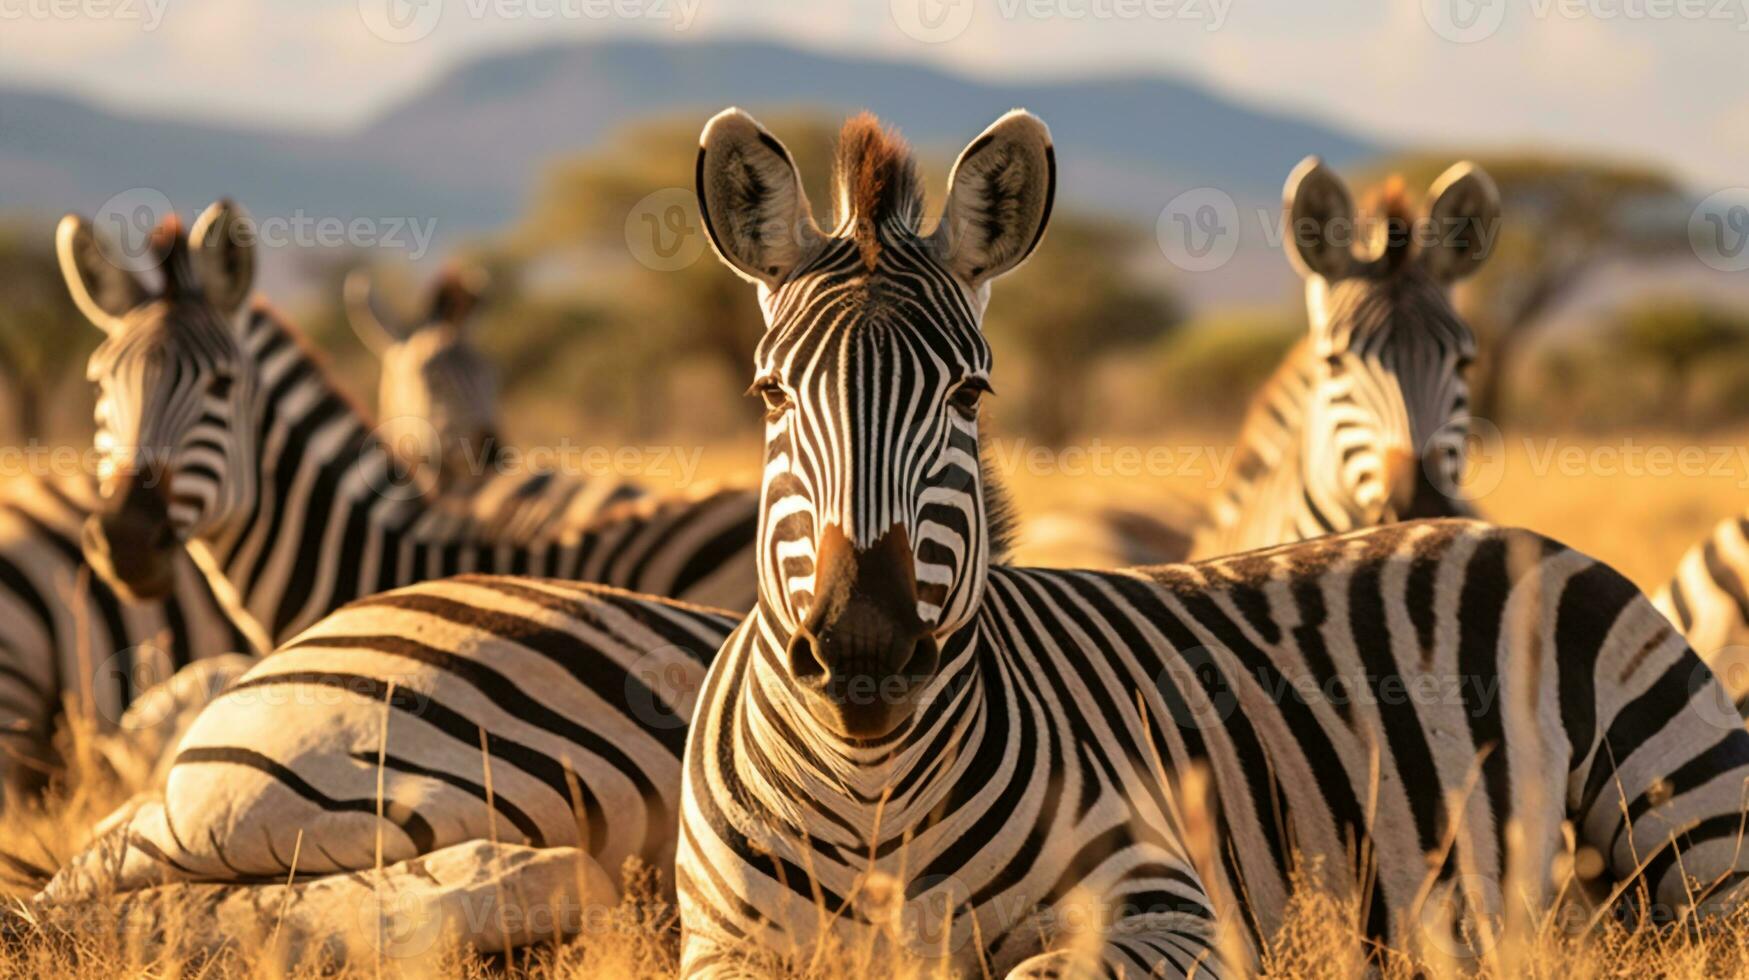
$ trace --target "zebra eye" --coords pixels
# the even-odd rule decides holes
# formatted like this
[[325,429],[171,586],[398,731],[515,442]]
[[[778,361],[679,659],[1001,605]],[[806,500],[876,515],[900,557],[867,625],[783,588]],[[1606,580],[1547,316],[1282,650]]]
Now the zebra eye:
[[974,418],[977,414],[982,397],[990,391],[988,384],[981,379],[970,379],[959,386],[949,397],[950,404],[963,415],[968,418]]
[[208,394],[215,399],[224,399],[229,397],[234,379],[228,374],[215,374],[210,381],[208,387]]
[[754,383],[751,392],[759,395],[763,401],[766,411],[767,421],[775,420],[787,411],[791,404],[789,397],[778,382],[768,379]]
[[1470,369],[1474,362],[1474,358],[1469,355],[1460,355],[1456,358],[1455,365],[1455,369],[1459,372],[1464,372]]

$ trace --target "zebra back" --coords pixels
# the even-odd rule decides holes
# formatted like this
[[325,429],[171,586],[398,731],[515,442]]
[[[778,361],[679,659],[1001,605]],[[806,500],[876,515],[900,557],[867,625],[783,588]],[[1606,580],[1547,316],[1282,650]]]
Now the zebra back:
[[294,869],[302,875],[357,871],[422,855],[470,840],[581,848],[612,874],[633,856],[659,868],[672,863],[685,727],[707,662],[735,624],[727,613],[569,581],[465,575],[388,592],[348,605],[263,660],[208,705],[178,744],[159,807],[121,823],[63,871],[52,892],[147,888],[164,880],[281,881]]

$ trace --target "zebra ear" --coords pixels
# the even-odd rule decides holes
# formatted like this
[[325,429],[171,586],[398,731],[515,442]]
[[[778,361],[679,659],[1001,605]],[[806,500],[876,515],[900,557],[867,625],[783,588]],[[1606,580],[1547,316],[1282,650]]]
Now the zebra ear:
[[489,278],[484,269],[473,265],[452,265],[445,268],[434,285],[430,304],[429,321],[435,323],[448,323],[460,329],[478,308],[489,283]]
[[1464,161],[1452,166],[1437,179],[1430,190],[1421,255],[1422,264],[1434,278],[1445,283],[1455,282],[1477,271],[1490,255],[1496,239],[1501,217],[1501,203],[1496,185],[1485,171],[1474,163]]
[[224,199],[209,206],[196,221],[189,235],[191,258],[198,280],[208,300],[224,315],[231,316],[241,308],[251,292],[255,268],[255,231],[245,211],[232,201]]
[[751,116],[735,107],[713,116],[702,132],[696,168],[696,189],[707,235],[721,259],[744,278],[775,288],[823,238],[813,218],[798,171],[787,149]]
[[114,335],[124,326],[124,315],[150,298],[149,292],[132,272],[117,265],[105,255],[91,226],[82,218],[69,214],[62,219],[56,232],[56,248],[59,264],[73,301],[82,314],[106,334]]
[[951,171],[944,212],[932,238],[955,276],[975,288],[1016,268],[1033,252],[1043,236],[1053,206],[1056,172],[1053,143],[1047,126],[1033,114],[1017,109],[1005,114],[966,147]]
[[1291,262],[1302,277],[1317,274],[1329,281],[1345,275],[1353,264],[1352,247],[1356,230],[1354,203],[1343,181],[1316,156],[1307,156],[1290,174],[1284,188],[1283,208],[1286,251]]
[[380,358],[384,356],[389,348],[405,339],[406,331],[399,327],[391,327],[392,320],[386,321],[378,317],[372,302],[372,283],[370,273],[362,267],[348,273],[343,286],[344,307],[347,321],[362,344]]

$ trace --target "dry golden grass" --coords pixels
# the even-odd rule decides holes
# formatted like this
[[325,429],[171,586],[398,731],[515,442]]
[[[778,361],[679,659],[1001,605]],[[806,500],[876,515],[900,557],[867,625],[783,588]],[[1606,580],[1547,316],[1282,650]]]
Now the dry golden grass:
[[[1702,440],[1644,435],[1600,440],[1515,436],[1501,441],[1477,482],[1480,506],[1489,519],[1538,529],[1609,562],[1649,589],[1662,582],[1680,553],[1722,517],[1739,512],[1749,500],[1749,469],[1732,438]],[[1288,924],[1263,960],[1267,975],[1289,977],[1460,975],[1560,978],[1749,976],[1749,913],[1733,915],[1700,935],[1676,930],[1630,929],[1611,921],[1572,933],[1547,916],[1529,935],[1508,936],[1480,960],[1436,961],[1410,951],[1365,949],[1358,943],[1354,909],[1312,888],[1295,898]],[[423,976],[566,978],[673,976],[678,941],[671,916],[643,901],[655,886],[641,877],[607,935],[490,958],[451,949],[416,958],[351,964],[322,974],[348,977]],[[0,918],[0,977],[56,977],[65,980],[118,976],[270,977],[286,974],[277,951],[248,942],[215,958],[183,958],[101,928],[50,936],[14,918]],[[72,764],[40,804],[10,806],[0,818],[0,853],[41,868],[55,868],[83,843],[93,825],[126,797],[126,789],[97,762],[89,731],[68,732],[62,749]],[[1085,459],[1072,465],[1061,457],[1049,466],[1010,465],[1005,475],[1022,514],[1111,503],[1145,511],[1166,492],[1199,500],[1212,482],[1209,469],[1172,474],[1100,471]],[[941,961],[900,959],[883,948],[835,950],[786,971],[804,977],[863,975],[930,977],[944,975]],[[706,451],[699,472],[706,477],[748,480],[756,473],[757,448],[740,444]],[[1681,448],[1699,447],[1707,473],[1668,473],[1652,447],[1665,447],[1674,468]],[[1229,434],[1206,439],[1104,440],[1106,446],[1224,447]],[[15,912],[34,886],[22,879],[4,887]],[[290,971],[309,975],[315,966]]]

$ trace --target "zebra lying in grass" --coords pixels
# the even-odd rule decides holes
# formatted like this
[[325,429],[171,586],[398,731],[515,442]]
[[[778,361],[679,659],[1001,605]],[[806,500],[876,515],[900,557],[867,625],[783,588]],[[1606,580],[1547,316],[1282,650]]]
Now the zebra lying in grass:
[[[1194,564],[1106,574],[992,566],[998,538],[979,455],[977,412],[991,360],[978,326],[992,279],[1024,260],[1043,234],[1055,164],[1046,127],[1020,111],[1000,119],[956,163],[938,228],[921,230],[922,193],[904,149],[868,121],[846,128],[832,233],[816,228],[788,152],[750,117],[730,109],[706,126],[697,172],[712,243],[732,269],[757,284],[768,324],[753,371],[768,407],[758,603],[712,664],[687,746],[678,878],[688,975],[716,975],[887,934],[961,966],[1017,975],[1225,973],[1246,956],[1219,941],[1223,930],[1254,951],[1280,924],[1298,854],[1322,860],[1302,870],[1358,904],[1364,936],[1411,948],[1463,938],[1429,909],[1538,915],[1560,887],[1552,870],[1566,820],[1615,880],[1639,879],[1661,911],[1735,902],[1749,873],[1742,840],[1749,743],[1718,683],[1639,591],[1613,571],[1542,537],[1464,521],[1411,522]],[[1416,242],[1408,259],[1434,271],[1475,258],[1466,241],[1442,237]],[[1205,768],[1219,811],[1198,813],[1183,780]]]
[[68,719],[99,732],[114,728],[136,696],[185,667],[251,648],[251,639],[234,625],[198,567],[186,556],[175,556],[165,596],[148,602],[127,602],[87,566],[80,550],[81,527],[102,504],[89,477],[72,474],[19,477],[0,484],[0,780],[9,796],[35,789],[60,766],[52,736]]
[[[1098,541],[1108,536],[1101,523],[1113,526],[1113,539],[1128,546],[1101,565],[1135,564],[1210,557],[1414,518],[1474,515],[1459,489],[1470,420],[1466,371],[1475,354],[1475,337],[1448,299],[1451,284],[1477,271],[1490,254],[1500,219],[1498,192],[1484,170],[1466,161],[1453,165],[1431,186],[1423,213],[1415,215],[1399,185],[1387,183],[1374,210],[1378,236],[1357,241],[1356,230],[1366,228],[1343,181],[1313,156],[1297,165],[1284,187],[1283,221],[1288,258],[1304,279],[1310,333],[1291,349],[1247,411],[1229,477],[1192,523],[1152,520],[1123,511],[1063,522],[1053,534]],[[1417,250],[1416,241],[1449,240],[1458,247]],[[1157,543],[1138,554],[1136,542]]]
[[[1003,565],[1001,495],[979,462],[978,410],[991,362],[978,328],[991,280],[1023,261],[1042,236],[1054,183],[1054,152],[1042,122],[1017,111],[970,144],[954,168],[939,229],[923,234],[919,186],[904,147],[870,120],[853,120],[841,140],[835,233],[816,228],[787,150],[748,116],[732,109],[711,120],[702,138],[698,188],[714,247],[738,273],[757,282],[769,322],[754,374],[767,414],[757,608],[744,618],[575,583],[482,577],[418,584],[349,605],[261,664],[213,705],[185,740],[163,797],[127,813],[43,895],[46,901],[190,878],[244,885],[304,872],[359,870],[476,840],[582,848],[608,876],[621,856],[678,854],[686,972],[709,975],[874,939],[980,971],[1028,977],[1103,963],[1108,972],[1234,973],[1282,921],[1293,871],[1357,901],[1364,936],[1411,947],[1548,904],[1565,820],[1614,882],[1640,881],[1659,910],[1709,909],[1737,900],[1749,862],[1739,844],[1749,741],[1716,681],[1638,591],[1612,570],[1545,538],[1468,521],[1412,522],[1200,563],[1114,573],[1019,569]],[[1198,807],[1197,774],[1204,774],[1214,807]]]
[[[241,214],[217,204],[203,215],[194,233],[203,246],[192,256],[174,220],[154,236],[166,273],[162,294],[108,259],[88,227],[74,217],[63,222],[58,239],[62,268],[80,311],[113,335],[92,361],[100,391],[97,443],[110,488],[129,482],[129,438],[116,429],[165,432],[166,445],[146,448],[142,463],[177,467],[168,478],[143,481],[143,493],[101,496],[85,474],[13,480],[0,492],[0,781],[38,784],[55,766],[49,737],[69,700],[77,717],[110,731],[141,692],[186,666],[238,651],[264,651],[351,597],[385,586],[471,568],[517,570],[539,564],[548,571],[698,597],[742,609],[751,603],[752,497],[730,490],[651,500],[625,483],[508,472],[428,493],[306,351],[301,338],[263,306],[242,313],[254,269],[251,246],[219,239]],[[439,430],[450,445],[467,436],[460,420],[490,405],[476,400],[484,362],[456,366],[455,347],[442,343],[473,300],[465,282],[444,280],[434,301],[432,319],[384,362],[382,386],[393,410],[434,406]],[[192,558],[164,520],[171,512],[239,515],[250,507],[255,537],[229,568],[215,570],[210,541],[196,537]],[[368,570],[334,562],[348,553],[333,542],[368,516],[407,551],[371,580],[346,581]],[[125,720],[166,730],[106,742],[127,769],[156,764],[140,752],[171,737],[178,723],[155,710]],[[99,571],[112,571],[106,529],[129,517],[143,525],[126,545],[125,573],[94,574],[79,543],[97,548]],[[161,391],[141,382],[157,356],[184,370],[160,373]],[[245,363],[238,342],[214,327],[242,330],[263,362]],[[239,407],[260,422],[248,434],[230,427],[230,411]],[[202,531],[216,538],[228,529],[209,521]],[[263,550],[259,538],[272,532],[276,546]]]

